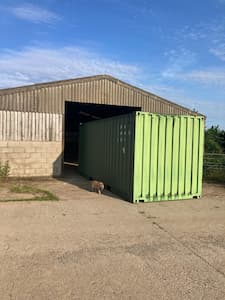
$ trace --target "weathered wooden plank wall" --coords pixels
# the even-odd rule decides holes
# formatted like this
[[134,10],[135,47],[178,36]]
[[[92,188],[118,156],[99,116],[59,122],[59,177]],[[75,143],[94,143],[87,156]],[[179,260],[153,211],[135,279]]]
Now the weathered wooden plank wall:
[[0,141],[62,141],[62,130],[63,116],[59,114],[42,113],[32,112],[27,112],[5,111],[0,111]]

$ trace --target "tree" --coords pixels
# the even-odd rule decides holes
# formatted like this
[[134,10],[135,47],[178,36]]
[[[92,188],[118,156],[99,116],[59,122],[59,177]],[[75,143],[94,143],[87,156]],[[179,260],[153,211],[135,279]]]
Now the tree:
[[220,129],[219,126],[212,126],[212,127],[206,130],[205,133],[205,152],[208,153],[225,153],[225,131]]

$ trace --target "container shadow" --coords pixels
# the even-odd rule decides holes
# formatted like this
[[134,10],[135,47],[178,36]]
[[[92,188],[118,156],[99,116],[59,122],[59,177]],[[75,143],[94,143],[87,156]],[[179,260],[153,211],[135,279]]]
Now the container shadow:
[[[80,174],[78,171],[78,166],[77,166],[74,164],[64,164],[62,175],[59,177],[57,177],[57,180],[65,182],[76,186],[82,189],[90,192],[91,190],[91,185],[89,180],[81,175]],[[126,201],[122,198],[112,193],[106,189],[105,189],[103,193],[103,194],[108,196],[112,198],[117,198],[115,199]]]

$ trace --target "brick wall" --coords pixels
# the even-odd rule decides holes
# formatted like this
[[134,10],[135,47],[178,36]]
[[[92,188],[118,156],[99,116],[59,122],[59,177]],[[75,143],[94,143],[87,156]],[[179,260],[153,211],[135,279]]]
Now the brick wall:
[[61,173],[61,164],[62,142],[39,141],[0,141],[0,161],[4,163],[5,161],[9,160],[10,170],[10,176],[28,177],[33,176],[59,176]]

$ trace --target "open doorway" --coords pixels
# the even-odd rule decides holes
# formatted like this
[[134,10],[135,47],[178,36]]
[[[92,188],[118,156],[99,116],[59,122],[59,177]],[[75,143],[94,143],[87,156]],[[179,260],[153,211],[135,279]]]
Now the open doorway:
[[80,124],[91,121],[106,118],[115,116],[129,113],[133,111],[137,111],[142,109],[139,107],[119,106],[113,105],[99,104],[83,103],[65,101],[65,124],[64,131],[65,129],[64,136],[64,163],[74,164],[75,165],[79,164],[78,157],[79,159],[79,130]]

